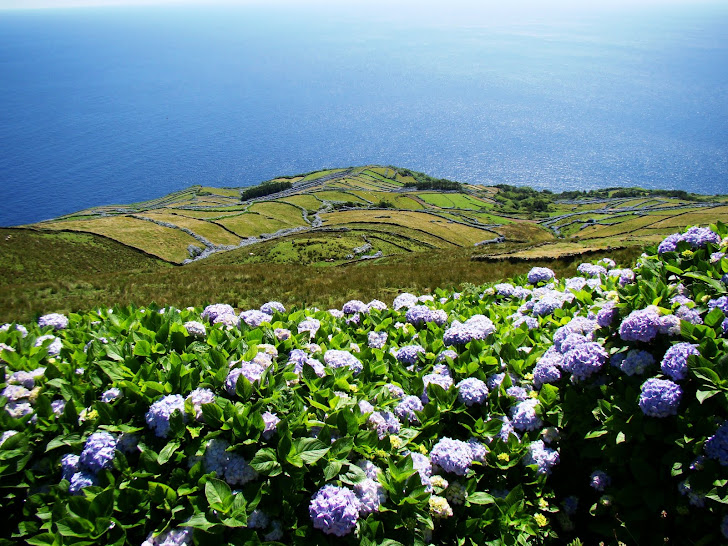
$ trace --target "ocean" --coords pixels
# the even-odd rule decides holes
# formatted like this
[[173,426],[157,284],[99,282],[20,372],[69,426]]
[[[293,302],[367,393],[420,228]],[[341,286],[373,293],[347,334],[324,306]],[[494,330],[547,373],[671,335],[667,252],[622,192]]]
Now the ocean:
[[701,193],[728,193],[728,6],[714,5],[554,17],[550,19],[492,19],[482,13],[470,20],[433,20],[335,10],[249,6],[204,8],[186,7],[89,8],[0,12],[0,226],[27,224],[93,206],[146,200],[193,185],[246,186],[276,177],[327,168],[369,164],[396,165],[463,182],[524,185],[555,191],[621,186],[680,189]]

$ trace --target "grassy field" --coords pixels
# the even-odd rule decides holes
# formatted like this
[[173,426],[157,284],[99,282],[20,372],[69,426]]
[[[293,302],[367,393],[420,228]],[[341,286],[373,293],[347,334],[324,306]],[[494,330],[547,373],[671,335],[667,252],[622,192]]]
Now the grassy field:
[[[241,307],[254,306],[268,299],[288,299],[290,303],[329,306],[354,298],[380,297],[407,289],[420,292],[513,275],[523,260],[562,261],[566,272],[578,253],[627,247],[623,252],[635,254],[683,226],[728,220],[728,197],[700,196],[664,191],[631,190],[614,195],[616,190],[552,194],[504,185],[489,187],[464,184],[458,192],[415,188],[424,181],[438,181],[422,174],[385,166],[369,166],[328,170],[274,179],[293,183],[292,189],[243,203],[240,188],[193,187],[144,202],[93,208],[21,229],[2,230],[7,238],[0,247],[0,270],[3,274],[0,313],[5,321],[51,311],[71,311],[97,305],[151,302],[181,306],[227,301]],[[189,256],[188,245],[203,246],[190,232],[216,245],[243,246],[214,254],[198,262],[180,266]],[[506,240],[479,246],[475,244],[501,236]],[[501,262],[477,262],[481,256]],[[176,228],[159,225],[143,218],[170,224]],[[341,206],[354,203],[356,210]]]

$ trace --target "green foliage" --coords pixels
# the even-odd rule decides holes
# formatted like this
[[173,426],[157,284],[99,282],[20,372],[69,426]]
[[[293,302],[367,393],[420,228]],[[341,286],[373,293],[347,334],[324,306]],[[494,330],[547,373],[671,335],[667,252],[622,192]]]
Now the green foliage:
[[290,181],[275,181],[263,183],[257,186],[252,186],[241,191],[241,200],[244,201],[254,198],[266,196],[286,190],[290,189],[293,185]]

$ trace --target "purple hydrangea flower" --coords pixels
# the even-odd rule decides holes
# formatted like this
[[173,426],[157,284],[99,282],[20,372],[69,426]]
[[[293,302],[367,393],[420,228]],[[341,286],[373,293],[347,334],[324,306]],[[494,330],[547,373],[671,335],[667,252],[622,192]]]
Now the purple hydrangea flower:
[[583,335],[578,333],[570,333],[562,340],[557,349],[564,355],[573,349],[579,346],[590,342],[590,339]]
[[267,315],[274,315],[275,312],[284,313],[286,312],[285,306],[281,303],[276,301],[271,301],[263,304],[260,308],[261,312]]
[[397,419],[394,414],[388,411],[379,411],[371,414],[368,420],[368,424],[376,431],[380,440],[390,434],[395,434],[399,433],[400,427],[400,423]]
[[82,489],[92,486],[96,485],[97,481],[95,475],[87,472],[82,471],[76,473],[71,477],[70,482],[69,492],[74,495],[80,494]]
[[394,412],[399,418],[412,423],[420,422],[414,412],[423,410],[423,405],[421,400],[415,396],[405,396],[395,408]]
[[597,491],[602,492],[611,484],[611,478],[608,474],[601,470],[595,470],[590,476],[590,486]]
[[711,299],[708,303],[708,309],[712,311],[713,309],[717,308],[721,310],[724,315],[728,316],[728,297],[724,296],[715,299]]
[[120,389],[114,387],[105,391],[102,395],[101,401],[105,403],[109,403],[123,396]]
[[463,323],[455,322],[450,328],[445,331],[443,338],[445,345],[463,345],[475,339],[485,339],[495,331],[495,327],[491,320],[483,315],[474,315]]
[[62,478],[70,481],[73,475],[79,471],[80,466],[80,457],[75,454],[67,454],[62,457],[61,462]]
[[55,330],[60,330],[65,329],[68,325],[69,319],[64,315],[56,313],[52,313],[41,316],[38,320],[38,325],[42,328],[47,326],[51,326]]
[[360,360],[350,353],[346,351],[332,349],[327,351],[324,355],[324,361],[326,365],[334,369],[342,367],[347,367],[353,371],[354,375],[358,374],[363,370],[363,365]]
[[458,394],[458,400],[468,406],[471,406],[477,404],[482,404],[488,397],[488,391],[486,383],[479,379],[471,377],[463,380],[457,384]]
[[280,421],[276,414],[268,411],[265,411],[262,415],[263,420],[265,424],[265,429],[263,433],[263,438],[267,440],[271,438],[275,434],[277,425]]
[[8,378],[7,382],[10,384],[22,385],[21,386],[27,389],[32,389],[35,385],[35,379],[34,375],[26,371],[16,371]]
[[505,297],[511,297],[514,293],[515,288],[512,284],[508,283],[499,283],[493,286],[493,288],[497,295]]
[[587,285],[587,279],[580,277],[573,277],[565,280],[565,289],[576,292],[583,290]]
[[410,365],[415,364],[418,360],[418,355],[422,354],[423,356],[426,352],[422,346],[416,345],[409,345],[400,348],[395,354],[395,358],[401,363]]
[[598,277],[601,275],[606,275],[607,271],[605,267],[588,263],[582,263],[577,267],[577,271],[587,276],[594,277]]
[[106,432],[94,432],[85,442],[83,451],[80,456],[80,461],[81,465],[93,473],[97,473],[102,469],[110,467],[114,458],[117,442],[116,438],[112,435]]
[[648,308],[631,312],[622,322],[619,329],[619,333],[622,340],[627,341],[639,341],[648,342],[655,338],[659,330],[660,322],[660,317],[655,309],[648,307]]
[[519,403],[515,406],[511,408],[511,419],[514,429],[521,431],[527,431],[534,430],[541,427],[543,423],[536,413],[535,410],[539,403],[538,399],[532,399],[530,398]]
[[166,437],[169,432],[170,426],[169,420],[172,414],[175,410],[179,410],[184,418],[186,417],[184,411],[184,398],[178,394],[166,396],[152,404],[149,410],[145,415],[146,422],[150,429],[154,431],[156,436],[161,437]]
[[169,530],[155,537],[151,533],[141,545],[142,546],[186,546],[192,542],[193,534],[192,528],[188,527],[182,527]]
[[670,347],[665,354],[661,363],[661,369],[663,373],[667,375],[675,381],[683,380],[687,375],[688,366],[687,362],[689,355],[698,355],[700,354],[696,345],[688,343],[679,343]]
[[298,332],[299,334],[305,331],[309,332],[311,339],[315,336],[320,327],[320,321],[314,318],[309,317],[304,320],[298,324]]
[[189,321],[184,323],[184,326],[190,336],[200,339],[206,337],[206,329],[204,324],[200,322],[196,321]]
[[350,300],[344,304],[342,308],[342,312],[346,314],[367,313],[368,311],[368,305],[359,300]]
[[578,508],[579,498],[573,495],[568,497],[563,500],[562,504],[564,511],[567,516],[571,516],[575,515]]
[[406,313],[406,321],[417,326],[431,322],[440,325],[446,323],[448,319],[447,313],[443,310],[439,310],[431,309],[424,305],[416,305],[409,308]]
[[615,302],[609,301],[598,311],[596,321],[599,326],[603,328],[610,326],[616,317],[617,315],[617,311]]
[[708,438],[704,445],[704,449],[707,456],[718,461],[723,466],[728,466],[728,421],[727,421],[720,425],[714,434]]
[[202,311],[201,317],[208,320],[214,324],[217,318],[223,315],[236,315],[235,311],[233,307],[227,304],[212,304],[214,305],[209,305]]
[[537,472],[541,474],[550,474],[553,467],[559,463],[559,453],[555,449],[547,448],[542,440],[537,440],[530,444],[526,455],[523,460],[525,465],[537,465]]
[[659,333],[666,335],[673,336],[679,335],[681,331],[681,320],[678,316],[674,315],[665,315],[660,317],[658,329]]
[[533,314],[540,317],[552,314],[555,310],[560,308],[563,306],[564,300],[558,296],[552,295],[547,295],[534,302],[533,309]]
[[438,441],[431,451],[430,458],[432,462],[447,472],[451,472],[458,475],[465,475],[469,469],[473,461],[473,455],[472,450],[468,444],[459,440],[455,440],[445,437]]
[[533,380],[535,388],[540,389],[543,384],[558,382],[561,377],[560,369],[553,364],[547,361],[539,361],[533,371],[534,378]]
[[368,311],[371,312],[372,310],[383,311],[387,309],[387,305],[383,302],[379,300],[375,299],[374,299],[367,304]]
[[2,396],[6,397],[9,401],[13,402],[29,397],[31,393],[28,389],[22,386],[18,385],[12,385],[12,384],[5,387],[0,394]]
[[354,491],[360,503],[360,515],[365,516],[371,513],[378,511],[380,507],[386,500],[386,494],[381,484],[374,479],[368,478],[354,485]]
[[61,399],[56,399],[51,402],[51,408],[55,416],[60,416],[63,412],[65,408],[66,402],[65,400]]
[[680,240],[688,242],[693,248],[701,248],[706,246],[706,244],[711,243],[717,245],[722,241],[719,235],[708,228],[695,226],[688,229],[685,233],[680,236]]
[[386,344],[388,338],[388,334],[385,330],[380,332],[368,332],[368,346],[373,349],[382,349]]
[[703,324],[703,321],[698,310],[689,307],[685,305],[682,305],[675,311],[675,315],[680,318],[680,319],[693,324]]
[[269,524],[269,518],[267,514],[259,509],[255,509],[248,517],[247,528],[256,529],[265,529]]
[[608,357],[606,352],[602,346],[594,342],[583,343],[568,351],[564,356],[562,368],[572,374],[572,380],[580,381],[586,379],[601,369]]
[[52,335],[48,334],[46,335],[38,336],[34,344],[35,347],[39,347],[43,345],[46,340],[52,340],[50,344],[47,347],[47,352],[49,356],[55,356],[59,355],[62,348],[62,343],[60,339]]
[[622,353],[614,355],[611,360],[611,364],[616,367],[622,370],[626,375],[631,376],[636,374],[640,375],[644,373],[648,367],[655,363],[655,359],[651,353],[643,350],[631,350],[626,353]]
[[453,381],[450,376],[438,373],[431,373],[423,376],[423,392],[421,398],[424,404],[429,403],[429,398],[427,392],[427,387],[430,383],[439,385],[446,391],[453,385]]
[[360,503],[354,492],[347,488],[330,485],[326,485],[318,491],[311,501],[309,508],[309,514],[312,520],[314,528],[319,529],[326,534],[331,534],[342,537],[350,533],[356,525],[359,515]]
[[682,236],[678,233],[667,236],[658,246],[658,254],[662,254],[668,252],[674,252],[677,248],[677,244],[680,240]]
[[506,390],[506,394],[511,397],[515,398],[518,402],[526,400],[529,396],[526,389],[520,386],[511,386]]
[[672,415],[676,415],[682,394],[682,390],[679,385],[669,380],[664,380],[656,378],[650,378],[642,385],[640,394],[639,405],[644,414],[653,417],[666,417]]
[[249,327],[254,328],[259,327],[263,323],[270,323],[273,319],[272,315],[262,312],[258,310],[249,310],[241,313],[240,317]]
[[391,383],[389,383],[384,386],[387,388],[389,395],[393,398],[399,399],[403,398],[405,394],[403,389],[399,386],[395,385]]
[[393,308],[395,311],[404,308],[409,308],[418,304],[418,298],[412,294],[406,293],[402,293],[395,298],[393,302]]
[[202,405],[205,404],[214,403],[215,399],[215,395],[210,389],[204,388],[197,388],[190,393],[186,398],[192,405],[195,412],[195,419],[202,422],[204,419],[202,411]]
[[458,357],[458,354],[454,350],[448,349],[438,355],[435,362],[440,363],[445,362],[447,358],[449,358],[454,361],[456,361]]
[[522,325],[522,324],[526,324],[527,328],[530,330],[538,328],[539,324],[538,320],[533,317],[524,315],[517,313],[509,317],[513,322],[513,327],[516,328]]
[[549,268],[537,267],[533,267],[528,273],[527,278],[529,283],[533,285],[543,282],[548,282],[554,279],[555,275],[553,271]]

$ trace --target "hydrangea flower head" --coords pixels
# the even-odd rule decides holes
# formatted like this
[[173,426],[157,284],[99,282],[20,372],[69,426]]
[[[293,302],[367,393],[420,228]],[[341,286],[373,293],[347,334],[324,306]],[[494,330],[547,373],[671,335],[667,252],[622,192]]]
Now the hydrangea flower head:
[[116,438],[108,432],[94,432],[85,442],[83,451],[80,456],[80,462],[83,467],[93,473],[97,473],[102,469],[110,467],[114,458],[117,442]]
[[368,346],[373,349],[382,349],[386,344],[388,337],[388,333],[385,331],[375,332],[373,331],[368,333]]
[[533,267],[528,273],[527,278],[529,283],[533,285],[544,282],[549,282],[555,278],[555,274],[551,269],[542,267]]
[[424,305],[416,305],[409,308],[406,312],[406,321],[417,326],[431,322],[440,325],[446,323],[448,319],[447,313],[443,310],[432,309]]
[[611,360],[612,365],[622,370],[626,375],[631,376],[636,374],[639,375],[643,374],[647,368],[655,363],[655,359],[651,353],[647,351],[633,349],[626,353],[621,353],[613,356]]
[[212,323],[215,323],[217,318],[223,315],[236,315],[235,311],[233,307],[227,304],[212,304],[214,305],[209,305],[202,311],[201,317],[208,320]]
[[696,345],[688,343],[678,343],[670,347],[665,354],[661,363],[661,371],[675,381],[686,379],[688,369],[687,362],[689,355],[700,355]]
[[511,419],[513,426],[516,430],[526,431],[534,430],[541,427],[543,423],[536,413],[535,410],[539,403],[538,399],[532,399],[530,398],[519,403],[515,406],[511,408]]
[[457,385],[459,401],[467,406],[471,406],[477,404],[482,404],[487,399],[489,391],[485,382],[476,378],[471,377],[460,381]]
[[728,466],[728,421],[720,425],[714,434],[707,439],[704,446],[705,453],[709,457],[718,460],[722,466]]
[[210,389],[204,388],[197,388],[190,393],[186,398],[192,405],[195,412],[195,419],[202,422],[204,419],[202,412],[202,405],[205,404],[214,403],[215,399],[214,393]]
[[648,342],[655,338],[659,330],[660,322],[660,317],[655,309],[649,307],[645,309],[632,311],[622,322],[619,329],[619,333],[622,340],[627,341],[637,341]]
[[38,325],[42,328],[47,326],[51,326],[55,330],[60,330],[65,329],[68,325],[69,319],[64,315],[56,313],[52,313],[41,316],[38,320]]
[[559,463],[559,454],[555,449],[547,448],[542,440],[538,440],[531,443],[529,446],[527,454],[523,460],[525,465],[537,465],[537,472],[541,474],[550,474],[553,467]]
[[397,434],[400,429],[400,423],[397,419],[394,414],[388,411],[379,411],[371,414],[368,420],[368,424],[376,431],[380,440],[386,436],[392,434]]
[[82,471],[76,473],[71,477],[70,482],[69,492],[74,495],[79,495],[84,488],[96,485],[97,481],[95,475],[91,473]]
[[444,436],[432,449],[430,456],[431,461],[445,471],[453,473],[457,475],[465,475],[469,469],[473,461],[472,450],[468,444],[459,440],[455,440]]
[[590,486],[597,491],[602,492],[611,484],[611,477],[605,472],[601,470],[595,470],[590,476]]
[[62,348],[62,343],[60,339],[50,334],[38,336],[34,344],[35,347],[39,347],[43,345],[44,342],[48,340],[52,340],[50,344],[47,347],[47,352],[49,356],[55,356],[59,355]]
[[682,390],[679,385],[669,380],[664,380],[656,378],[650,378],[642,386],[639,401],[639,405],[644,414],[653,417],[666,417],[672,415],[676,415],[682,394]]
[[443,389],[447,391],[453,384],[452,378],[448,375],[437,373],[431,373],[423,376],[423,391],[421,398],[424,403],[429,403],[429,398],[427,392],[427,388],[430,383],[440,385]]
[[341,537],[347,535],[355,528],[359,515],[360,503],[354,492],[345,487],[339,487],[332,485],[326,485],[318,491],[311,501],[309,507],[309,514],[312,520],[314,528],[319,529],[325,533]]
[[240,314],[240,318],[250,327],[255,328],[259,326],[263,323],[270,323],[273,319],[272,315],[262,312],[258,310],[248,310],[244,311]]
[[109,403],[113,401],[122,397],[122,394],[119,388],[114,387],[105,391],[102,395],[101,401],[105,403]]
[[595,342],[587,342],[578,345],[565,354],[563,360],[562,368],[572,374],[572,379],[578,381],[586,379],[601,369],[608,357],[607,353],[602,346]]
[[299,334],[305,331],[309,333],[312,339],[315,336],[320,327],[320,320],[310,317],[304,320],[298,324],[298,332]]
[[426,352],[422,346],[418,345],[410,345],[399,348],[395,354],[395,358],[401,363],[410,365],[415,364],[418,360],[418,355],[424,355]]
[[153,430],[156,436],[161,437],[166,437],[169,432],[170,426],[169,419],[174,411],[179,410],[185,419],[184,406],[184,398],[178,394],[166,396],[152,404],[145,416],[148,427]]
[[474,315],[463,323],[455,322],[450,328],[445,331],[443,338],[445,345],[463,345],[475,339],[485,339],[495,331],[495,327],[491,320],[483,315]]
[[598,277],[601,275],[606,275],[607,271],[605,267],[588,263],[581,263],[577,268],[578,272],[590,277]]
[[281,303],[276,301],[270,301],[263,304],[260,308],[261,312],[267,315],[274,315],[275,312],[284,313],[286,312],[285,306]]
[[269,412],[267,411],[262,414],[262,417],[265,424],[265,428],[263,434],[264,439],[268,440],[275,434],[277,426],[280,420],[275,413]]
[[371,513],[378,511],[381,505],[385,502],[387,497],[383,487],[376,479],[368,478],[358,483],[354,486],[354,491],[360,503],[360,515],[365,516]]
[[404,308],[410,308],[418,303],[418,299],[415,295],[408,293],[402,293],[395,298],[393,302],[393,308],[395,311]]
[[412,423],[416,423],[419,421],[414,411],[422,411],[424,406],[420,398],[413,396],[405,396],[395,408],[394,412],[399,418]]
[[361,361],[349,352],[340,350],[330,349],[324,355],[324,362],[331,368],[347,367],[353,371],[354,375],[358,374],[363,370],[363,365]]
[[200,322],[196,321],[189,321],[184,323],[184,326],[190,336],[200,339],[206,337],[206,329],[204,324]]

